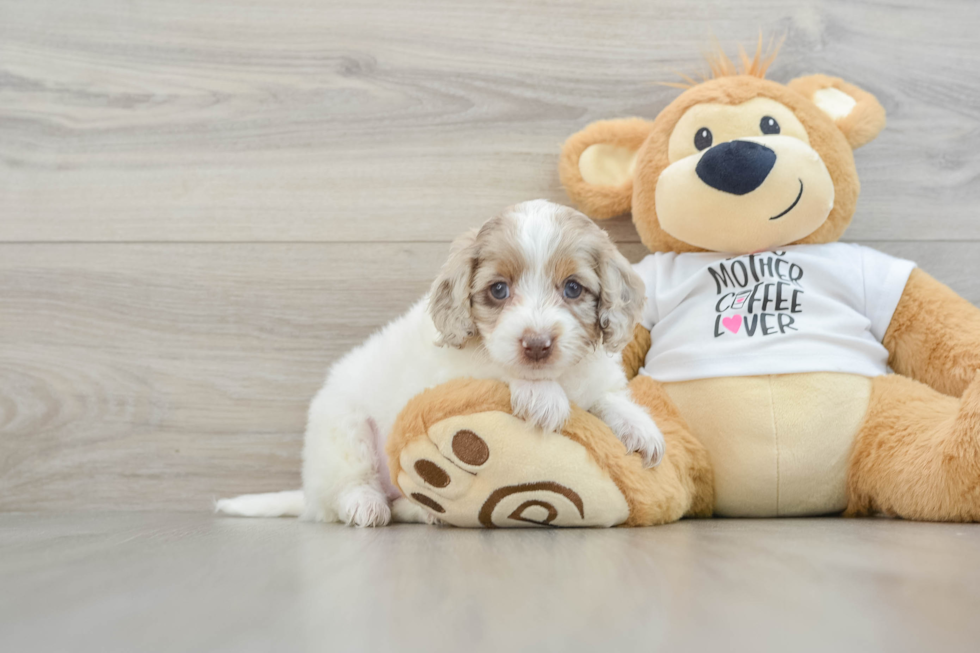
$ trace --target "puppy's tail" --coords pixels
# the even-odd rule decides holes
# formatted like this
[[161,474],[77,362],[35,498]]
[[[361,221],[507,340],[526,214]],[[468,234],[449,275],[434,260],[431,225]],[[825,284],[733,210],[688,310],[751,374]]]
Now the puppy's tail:
[[249,517],[269,517],[300,516],[305,508],[304,494],[302,490],[294,490],[269,493],[241,495],[237,497],[218,500],[215,505],[215,512],[236,516]]

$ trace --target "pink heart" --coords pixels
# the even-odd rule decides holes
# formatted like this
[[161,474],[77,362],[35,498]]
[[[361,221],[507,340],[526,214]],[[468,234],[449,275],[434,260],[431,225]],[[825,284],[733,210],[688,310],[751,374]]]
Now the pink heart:
[[742,317],[740,314],[736,314],[736,315],[722,319],[722,323],[724,327],[733,333],[737,333],[741,327],[742,321]]

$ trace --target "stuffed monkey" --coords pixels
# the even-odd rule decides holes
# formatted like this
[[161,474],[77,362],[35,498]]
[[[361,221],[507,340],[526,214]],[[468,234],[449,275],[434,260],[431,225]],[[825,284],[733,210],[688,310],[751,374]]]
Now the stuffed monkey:
[[[387,445],[393,481],[405,495],[443,522],[463,527],[656,525],[689,516],[890,515],[916,520],[977,521],[980,507],[980,311],[911,263],[863,246],[838,242],[853,217],[860,186],[851,151],[872,141],[885,125],[885,111],[872,95],[840,79],[816,74],[781,84],[763,78],[771,59],[758,53],[737,66],[722,54],[713,60],[711,79],[691,84],[653,120],[631,118],[594,122],[565,142],[559,172],[568,194],[584,212],[597,221],[629,212],[649,255],[635,266],[647,285],[644,323],[623,355],[633,398],[648,409],[665,435],[668,450],[660,467],[645,469],[596,417],[577,409],[561,433],[541,433],[511,414],[507,386],[491,381],[458,380],[417,395],[405,408]],[[437,488],[420,472],[430,462],[446,471]]]

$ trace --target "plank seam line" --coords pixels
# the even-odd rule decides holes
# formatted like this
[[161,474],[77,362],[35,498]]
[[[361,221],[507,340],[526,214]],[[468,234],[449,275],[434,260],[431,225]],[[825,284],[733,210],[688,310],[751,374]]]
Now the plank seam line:
[[[91,240],[0,240],[0,245],[123,245],[369,245],[432,244],[449,245],[453,240],[294,240]],[[973,238],[965,239],[885,239],[869,238],[848,240],[841,242],[860,243],[874,242],[879,243],[919,243],[923,244],[968,243],[979,243],[980,239]],[[616,240],[617,244],[643,244],[638,240]]]

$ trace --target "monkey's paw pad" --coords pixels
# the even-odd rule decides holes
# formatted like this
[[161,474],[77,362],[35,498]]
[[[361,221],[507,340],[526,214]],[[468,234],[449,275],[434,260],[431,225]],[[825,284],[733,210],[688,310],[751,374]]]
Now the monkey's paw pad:
[[629,508],[623,495],[611,477],[597,465],[583,446],[565,436],[534,427],[508,413],[490,411],[450,417],[433,424],[424,435],[409,442],[398,456],[401,468],[397,481],[404,495],[445,523],[461,527],[597,526],[606,527],[621,524],[629,518]]

